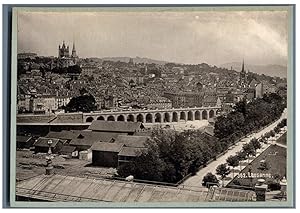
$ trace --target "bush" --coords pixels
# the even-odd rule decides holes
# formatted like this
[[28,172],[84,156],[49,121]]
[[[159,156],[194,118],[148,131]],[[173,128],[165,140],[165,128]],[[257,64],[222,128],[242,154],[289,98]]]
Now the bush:
[[281,189],[280,183],[274,182],[270,182],[272,181],[268,182],[267,186],[268,184],[268,189],[271,191],[276,191]]
[[269,164],[267,162],[263,162],[259,164],[261,165],[257,168],[264,171],[269,169]]
[[208,188],[213,185],[218,185],[219,183],[219,182],[216,176],[211,173],[207,173],[203,178],[202,182],[202,186],[204,186]]

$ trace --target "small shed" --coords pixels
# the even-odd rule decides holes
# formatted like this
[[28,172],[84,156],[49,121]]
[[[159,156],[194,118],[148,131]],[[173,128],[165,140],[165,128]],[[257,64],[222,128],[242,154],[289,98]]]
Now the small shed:
[[79,154],[79,159],[83,160],[87,160],[88,161],[92,160],[92,153],[91,149],[87,149],[89,150],[80,151]]
[[125,144],[117,143],[97,142],[91,147],[92,151],[92,164],[98,166],[111,167],[115,167],[115,169],[118,165],[118,154],[121,150],[124,145]]
[[78,151],[76,151],[76,147],[68,145],[63,145],[59,152],[60,155],[63,155],[69,158],[76,157],[78,156]]
[[33,143],[33,140],[31,136],[17,136],[16,139],[16,147],[19,149],[29,149]]

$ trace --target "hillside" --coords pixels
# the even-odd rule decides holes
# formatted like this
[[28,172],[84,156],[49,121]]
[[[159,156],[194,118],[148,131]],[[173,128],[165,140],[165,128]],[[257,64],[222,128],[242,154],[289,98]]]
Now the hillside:
[[[135,57],[134,59],[133,57],[133,62],[136,63],[140,63],[151,64],[151,63],[163,65],[169,62],[164,61],[161,61],[153,59],[137,57]],[[130,58],[131,57],[106,57],[102,58],[103,62],[104,60],[117,62],[118,61],[125,62],[129,62]]]
[[[264,74],[269,76],[273,76],[284,78],[288,77],[287,76],[287,68],[286,66],[278,65],[259,65],[245,64],[245,69],[258,74]],[[241,70],[241,63],[239,62],[231,62],[233,63],[228,63],[220,65],[218,66],[224,68],[231,69],[232,66],[232,69],[239,71]]]

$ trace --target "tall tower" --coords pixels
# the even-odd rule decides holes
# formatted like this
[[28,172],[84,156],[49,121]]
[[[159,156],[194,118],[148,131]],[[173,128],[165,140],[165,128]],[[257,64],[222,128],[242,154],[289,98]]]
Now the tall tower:
[[247,75],[245,69],[244,63],[244,59],[243,58],[242,68],[240,74],[240,86],[241,86],[245,87],[247,80]]
[[242,69],[241,71],[242,73],[245,72],[244,67],[244,60],[243,58]]
[[73,42],[72,52],[71,57],[73,61],[74,64],[77,64],[78,60],[78,58],[75,47],[75,42]]
[[69,46],[66,47],[64,40],[62,46],[59,45],[59,53],[58,57],[60,58],[65,57],[69,57]]
[[73,42],[72,55],[70,56],[74,57],[77,57],[75,46],[75,42]]

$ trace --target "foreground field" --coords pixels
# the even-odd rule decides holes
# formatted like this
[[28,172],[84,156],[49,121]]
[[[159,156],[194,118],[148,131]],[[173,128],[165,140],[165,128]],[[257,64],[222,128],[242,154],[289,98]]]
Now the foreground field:
[[[66,159],[60,156],[55,156],[53,160],[54,171],[56,175],[57,174],[75,176],[85,176],[96,177],[111,176],[115,173],[115,169],[111,168],[95,167],[90,166],[91,162],[83,160],[75,159]],[[17,154],[16,161],[16,180],[18,181],[30,178],[35,176],[40,175],[45,173],[46,159],[45,160],[46,154],[34,154],[30,151],[26,150],[19,150],[15,153]]]

